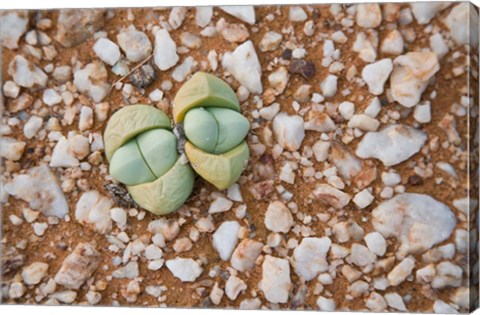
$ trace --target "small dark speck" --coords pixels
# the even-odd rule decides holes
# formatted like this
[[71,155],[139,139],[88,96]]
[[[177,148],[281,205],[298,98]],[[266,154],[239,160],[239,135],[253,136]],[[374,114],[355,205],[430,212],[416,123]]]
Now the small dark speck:
[[415,186],[417,185],[421,185],[423,184],[423,180],[420,176],[416,175],[413,175],[409,177],[408,182],[410,184]]
[[226,271],[224,271],[220,273],[220,277],[225,280],[227,280],[229,277],[229,273]]
[[66,250],[68,249],[68,245],[64,242],[60,242],[57,244],[57,248],[61,250]]
[[308,79],[314,76],[316,72],[316,68],[314,63],[312,61],[300,60],[294,60],[290,65],[288,70],[290,73],[303,75],[302,76],[306,79]]
[[281,57],[285,60],[290,60],[292,57],[292,50],[290,49],[286,49],[282,52],[282,56]]
[[132,84],[138,88],[145,88],[149,86],[156,78],[155,70],[154,69],[151,65],[147,64],[145,64],[138,69],[133,72],[129,77],[130,80]]
[[212,307],[212,303],[210,299],[210,298],[206,297],[208,298],[204,298],[200,303],[200,307],[203,308],[210,308]]

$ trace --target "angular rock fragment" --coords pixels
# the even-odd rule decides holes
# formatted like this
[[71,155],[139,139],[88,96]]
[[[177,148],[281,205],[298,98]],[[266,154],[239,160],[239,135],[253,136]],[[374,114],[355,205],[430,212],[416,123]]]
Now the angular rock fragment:
[[224,39],[230,42],[235,43],[242,43],[250,36],[247,28],[242,24],[235,24],[226,22],[222,17],[217,23],[216,26],[217,31],[222,35]]
[[356,23],[360,26],[366,28],[373,28],[377,27],[381,24],[382,20],[382,14],[381,9],[379,4],[370,3],[372,4],[361,4],[357,5],[356,18]]
[[459,3],[453,7],[448,15],[444,20],[445,25],[447,26],[450,31],[450,33],[455,42],[460,45],[469,44],[473,47],[476,47],[478,44],[478,36],[479,32],[477,27],[469,27],[478,24],[478,13],[475,13],[475,8],[467,2],[464,3]]
[[336,304],[334,299],[332,298],[327,298],[320,296],[317,300],[316,302],[318,307],[320,311],[328,312],[332,312],[336,310]]
[[183,45],[187,47],[187,48],[196,49],[202,46],[202,41],[200,37],[192,33],[188,32],[184,32],[180,35],[180,39]]
[[79,166],[80,162],[75,156],[73,152],[73,146],[71,145],[69,140],[62,136],[57,143],[54,148],[50,162],[50,167],[57,167],[70,168]]
[[434,75],[440,68],[437,55],[433,52],[429,51],[423,52],[410,52],[395,58],[393,63],[394,67],[390,77],[390,83],[392,96],[395,101],[406,107],[412,107],[419,103],[423,92],[424,92]]
[[365,62],[369,63],[374,62],[377,57],[378,38],[378,34],[373,30],[369,30],[365,32],[361,32],[357,33],[356,39],[352,47],[353,51],[358,53],[360,58]]
[[290,211],[282,202],[278,201],[274,201],[268,205],[267,211],[265,215],[265,225],[267,229],[273,232],[277,232],[287,233],[294,224],[293,217]]
[[0,148],[1,146],[0,157],[1,157],[11,161],[17,161],[21,159],[25,150],[26,144],[27,143],[23,141],[19,141],[14,138],[8,137],[3,137],[3,135],[0,139]]
[[213,7],[211,6],[199,6],[195,8],[196,12],[195,19],[196,23],[199,27],[203,27],[207,26],[210,22],[213,14]]
[[330,117],[327,113],[314,110],[311,110],[308,114],[307,120],[304,125],[306,130],[311,130],[323,133],[327,133],[332,131],[336,129],[336,125],[334,121]]
[[353,297],[359,297],[366,294],[368,292],[369,284],[364,281],[360,280],[358,280],[353,283],[352,283],[348,289],[348,290]]
[[390,271],[387,277],[388,281],[389,281],[389,285],[393,286],[397,286],[407,279],[407,278],[412,272],[415,266],[415,261],[413,257],[410,256],[405,258]]
[[17,98],[20,92],[20,87],[14,82],[10,80],[7,80],[3,85],[2,91],[3,91],[4,96],[15,99],[16,98]]
[[230,276],[225,285],[225,293],[228,298],[232,301],[236,300],[239,294],[247,289],[247,286],[243,280],[236,276]]
[[48,89],[44,90],[42,98],[43,102],[48,106],[53,106],[58,104],[62,101],[62,97],[53,89]]
[[373,253],[378,256],[382,256],[386,253],[387,245],[385,238],[379,233],[377,232],[372,232],[368,234],[367,234],[364,239],[366,243],[369,250]]
[[99,38],[93,47],[95,54],[104,62],[112,66],[116,64],[119,59],[121,55],[119,47],[115,43],[110,40],[106,38]]
[[330,142],[326,141],[318,140],[319,141],[315,142],[312,148],[315,158],[318,162],[322,162],[326,160],[327,160],[329,150],[331,146]]
[[375,198],[374,197],[368,189],[363,189],[363,190],[357,193],[352,200],[359,209],[363,209],[367,207],[373,202]]
[[290,6],[289,8],[289,12],[288,17],[290,21],[295,22],[302,22],[306,20],[307,20],[308,16],[303,8],[299,6]]
[[268,78],[270,85],[274,91],[275,95],[279,95],[283,93],[288,83],[288,81],[290,77],[286,68],[284,67],[280,67],[280,68],[273,72],[268,76]]
[[58,15],[57,26],[57,33],[55,38],[63,47],[72,47],[82,43],[89,38],[104,25],[105,14],[105,10],[97,9],[62,9]]
[[178,82],[182,82],[191,74],[196,63],[195,59],[193,57],[189,56],[179,65],[173,70],[172,74],[172,78],[176,81]]
[[319,184],[313,192],[313,197],[324,204],[331,206],[337,209],[341,209],[346,206],[349,202],[352,197],[348,194],[343,192],[327,184]]
[[226,52],[222,59],[222,66],[235,77],[235,79],[248,89],[252,93],[260,94],[263,90],[261,79],[262,72],[259,60],[256,53],[252,41],[249,40],[240,45],[232,52]]
[[55,216],[61,218],[65,217],[69,210],[68,203],[58,182],[58,179],[46,164],[41,165],[29,169],[25,174],[15,175],[13,179],[4,186],[5,191],[12,196],[22,199],[29,203],[29,207],[32,209],[38,210],[47,216]]
[[255,16],[255,11],[254,6],[250,5],[246,5],[238,6],[230,5],[228,6],[220,6],[219,8],[229,14],[249,24],[255,24],[256,19]]
[[289,115],[283,112],[276,115],[273,121],[273,130],[278,143],[281,147],[290,151],[295,151],[299,149],[303,140],[305,136],[304,122],[301,116],[295,115]]
[[458,313],[458,310],[454,308],[447,303],[439,299],[436,299],[434,302],[433,307],[433,311],[438,314],[454,314]]
[[144,32],[139,31],[132,27],[122,32],[117,35],[117,41],[119,45],[125,53],[127,59],[133,62],[139,62],[145,59],[151,54],[152,50],[152,46],[148,37]]
[[368,265],[369,264],[374,263],[376,259],[376,256],[366,247],[362,245],[356,243],[352,245],[350,258],[352,262],[356,265],[360,267],[364,267]]
[[257,241],[249,239],[243,239],[238,245],[232,255],[231,259],[231,263],[234,268],[242,272],[244,272],[254,267],[255,266],[255,262],[257,258],[260,254],[262,250],[263,244]]
[[171,219],[161,218],[150,222],[148,226],[148,231],[154,234],[158,233],[162,235],[165,239],[165,240],[170,241],[176,238],[180,232],[180,227],[177,221],[173,219]]
[[171,37],[169,33],[166,29],[160,29],[155,35],[155,40],[154,61],[157,67],[162,71],[167,70],[176,65],[179,59],[176,49],[176,44]]
[[187,7],[173,7],[170,12],[170,14],[168,20],[169,23],[172,28],[172,29],[176,30],[177,29],[182,25],[187,13],[188,9]]
[[295,272],[307,281],[314,279],[318,274],[327,270],[328,268],[328,263],[326,259],[332,241],[327,237],[318,238],[310,237],[308,238],[303,238],[299,246],[295,248],[293,255]]
[[427,139],[427,136],[424,132],[406,125],[394,124],[396,125],[390,125],[377,132],[369,132],[363,137],[356,150],[356,155],[362,158],[375,158],[381,160],[385,166],[390,166],[398,164],[408,159],[419,151],[422,147]]
[[429,123],[431,120],[431,108],[430,103],[431,102],[428,101],[420,103],[415,107],[414,112],[414,118],[417,122],[422,123]]
[[21,297],[25,294],[26,289],[22,282],[12,282],[8,291],[8,297],[11,299],[17,299]]
[[70,290],[66,290],[68,291],[62,291],[51,294],[51,298],[55,300],[58,304],[58,302],[65,304],[72,304],[75,300],[77,296],[77,292]]
[[5,11],[0,17],[0,29],[2,30],[0,33],[0,39],[2,46],[3,46],[9,49],[14,49],[18,48],[18,42],[21,36],[27,31],[28,21],[28,11]]
[[372,182],[376,180],[377,176],[377,169],[374,162],[371,160],[364,160],[362,164],[362,169],[358,175],[354,178],[354,182],[359,189],[363,189],[369,186]]
[[273,51],[277,49],[280,44],[282,40],[282,35],[278,33],[273,31],[266,32],[259,44],[259,48],[261,52]]
[[383,312],[387,309],[387,304],[383,296],[376,292],[372,292],[367,299],[365,304],[368,309],[374,312]]
[[388,293],[384,295],[384,297],[387,303],[390,307],[403,312],[407,311],[407,309],[401,296],[397,293]]
[[447,2],[438,2],[434,3],[422,2],[411,2],[410,5],[413,14],[419,25],[428,24],[432,18],[433,18],[442,10],[448,7],[451,4]]
[[400,31],[396,30],[391,30],[383,40],[380,49],[383,53],[385,53],[394,55],[398,55],[402,53],[404,49],[404,41]]
[[462,279],[463,271],[461,267],[450,262],[447,261],[439,263],[436,267],[436,275],[433,279],[431,284],[433,289],[440,289],[448,287],[459,287],[462,283]]
[[260,282],[259,287],[263,292],[267,300],[272,303],[286,303],[288,300],[289,293],[291,289],[292,285],[290,277],[290,268],[288,260],[266,255],[262,265],[262,278]]
[[471,290],[469,287],[463,286],[457,289],[456,289],[454,293],[450,295],[450,300],[457,305],[463,308],[467,309],[471,307],[472,301],[470,298]]
[[97,61],[86,65],[83,69],[79,70],[74,73],[74,83],[80,92],[90,97],[93,101],[98,103],[102,101],[108,94],[110,89],[110,85],[108,82],[108,73],[103,63]]
[[217,196],[210,205],[208,212],[211,213],[219,213],[224,212],[230,210],[233,205],[233,202],[226,198],[222,196]]
[[97,232],[103,234],[110,231],[112,226],[112,223],[110,215],[110,210],[113,206],[111,199],[108,198],[102,195],[97,191],[89,191],[83,193],[76,205],[75,217],[78,222],[82,224],[90,227]]
[[466,198],[457,199],[453,200],[453,206],[462,213],[466,215],[471,215],[472,211],[474,211],[478,205],[478,200],[471,198],[466,197]]
[[22,87],[34,89],[41,88],[45,87],[48,79],[47,75],[37,66],[20,55],[16,55],[10,63],[8,69],[8,74],[12,76],[15,83]]
[[202,267],[194,260],[190,258],[186,258],[176,257],[178,258],[171,259],[166,261],[166,266],[172,273],[175,277],[179,279],[183,282],[193,282],[200,276],[203,271]]
[[354,128],[358,129],[362,131],[375,131],[379,128],[380,124],[380,123],[377,119],[373,118],[366,114],[357,114],[352,116],[348,123],[348,127],[350,128]]
[[375,95],[379,95],[383,93],[384,89],[384,84],[388,79],[393,69],[393,65],[391,59],[386,58],[371,64],[365,66],[362,72],[362,77],[368,86],[369,92]]
[[331,146],[331,151],[328,157],[329,161],[334,164],[337,168],[337,170],[342,177],[349,180],[357,176],[362,170],[362,165],[360,161],[346,146],[342,144],[337,142],[333,142]]
[[260,309],[260,308],[262,304],[261,300],[258,298],[255,298],[251,299],[244,299],[241,303],[240,302],[239,309],[244,310],[253,310]]
[[116,270],[112,273],[113,278],[123,279],[127,278],[128,279],[134,279],[138,277],[139,273],[139,271],[138,262],[130,262],[126,265]]
[[321,82],[320,86],[322,93],[324,97],[334,97],[337,91],[337,87],[338,77],[334,75],[330,74]]
[[224,293],[224,291],[223,290],[219,288],[218,282],[216,282],[210,292],[209,297],[211,301],[214,305],[219,305],[223,297]]
[[213,246],[218,253],[221,259],[227,261],[229,260],[236,245],[238,240],[237,235],[240,226],[237,221],[225,221],[218,228],[213,235],[212,242]]
[[397,255],[404,256],[410,253],[414,254],[423,252],[430,249],[435,245],[447,239],[452,232],[456,224],[456,218],[452,211],[444,204],[427,195],[412,193],[403,193],[381,203],[377,208],[372,211],[373,221],[373,227],[385,237],[395,237],[401,244],[399,249]]
[[75,248],[72,253],[65,258],[61,266],[54,279],[56,283],[61,285],[69,289],[79,289],[86,280],[91,277],[93,273],[99,266],[101,259],[101,255],[91,243],[79,243]]
[[49,267],[50,266],[46,263],[40,262],[35,262],[23,268],[23,269],[21,273],[22,278],[26,285],[35,285],[41,282],[41,281],[47,274]]

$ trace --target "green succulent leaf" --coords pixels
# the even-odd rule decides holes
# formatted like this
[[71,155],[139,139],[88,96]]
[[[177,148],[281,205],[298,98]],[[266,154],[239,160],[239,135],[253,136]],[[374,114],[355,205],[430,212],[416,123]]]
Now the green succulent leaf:
[[134,186],[127,186],[128,191],[137,204],[149,211],[157,215],[164,215],[174,211],[184,204],[191,193],[193,188],[195,175],[189,164],[181,164],[181,162],[179,158],[171,169],[161,177],[154,181]]
[[183,125],[187,139],[200,149],[209,153],[219,154],[224,153],[234,148],[242,142],[249,130],[249,122],[243,115],[235,111],[226,108],[210,107],[205,109],[200,107],[192,109],[187,112]]
[[217,123],[213,115],[208,111],[201,107],[189,110],[186,115],[183,126],[187,139],[193,143],[198,147],[207,152],[211,153],[215,152],[215,148],[217,144],[217,141],[219,133]]
[[240,105],[237,97],[235,93],[227,83],[213,75],[203,72],[198,72],[182,86],[175,96],[173,110],[173,117],[175,122],[182,122],[187,112],[193,108],[200,107],[219,107],[228,108],[240,112]]
[[171,122],[168,116],[162,111],[154,107],[146,105],[131,105],[122,108],[112,115],[107,124],[104,135],[105,149],[106,159],[110,161],[115,151],[128,141],[143,132],[151,129],[158,128],[171,129]]
[[241,114],[235,111],[229,109],[214,107],[212,107],[207,109],[214,117],[218,126],[218,138],[214,153],[219,154],[224,153],[232,149],[241,143],[247,134],[250,126],[248,120]]
[[227,188],[237,181],[247,164],[249,159],[249,150],[245,141],[243,142],[233,149],[223,154],[211,154],[198,148],[191,143],[187,141],[185,148],[185,152],[194,170],[203,178],[219,189],[222,190]]
[[164,129],[154,129],[138,135],[136,139],[140,150],[145,161],[157,179],[162,176],[174,165],[178,158],[177,147],[177,139],[173,133]]
[[135,185],[156,180],[155,176],[145,161],[139,149],[136,139],[132,139],[115,151],[110,162],[109,171],[110,175],[116,180],[126,185]]

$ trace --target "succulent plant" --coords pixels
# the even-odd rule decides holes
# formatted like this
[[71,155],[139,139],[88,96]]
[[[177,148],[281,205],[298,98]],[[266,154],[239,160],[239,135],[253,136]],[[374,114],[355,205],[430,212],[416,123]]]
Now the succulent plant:
[[194,174],[190,166],[182,163],[178,156],[177,149],[177,139],[171,131],[171,122],[167,115],[154,107],[146,105],[132,105],[123,108],[112,115],[107,125],[104,136],[106,156],[110,163],[109,170],[111,176],[116,180],[126,185],[128,190],[134,201],[142,207],[155,214],[167,214],[179,208],[186,200],[192,191],[194,182]]
[[179,208],[187,199],[193,188],[195,172],[219,189],[226,189],[236,182],[247,165],[249,157],[249,149],[244,139],[249,129],[249,122],[240,112],[240,106],[235,93],[225,82],[212,75],[199,71],[181,87],[175,98],[173,111],[174,121],[178,124],[182,124],[186,139],[184,151],[191,165],[179,158],[177,147],[177,138],[172,131],[170,119],[165,113],[151,106],[145,105],[133,105],[125,107],[113,114],[106,127],[104,136],[106,157],[110,163],[109,172],[113,179],[125,185],[132,198],[137,204],[155,214],[167,214]]
[[194,170],[203,178],[219,189],[225,189],[236,182],[248,163],[249,155],[249,150],[244,140],[249,130],[249,122],[240,112],[240,105],[236,95],[229,85],[220,79],[210,74],[198,71],[191,79],[184,84],[178,92],[174,100],[173,115],[175,123],[182,123],[187,141],[185,145],[185,152]]

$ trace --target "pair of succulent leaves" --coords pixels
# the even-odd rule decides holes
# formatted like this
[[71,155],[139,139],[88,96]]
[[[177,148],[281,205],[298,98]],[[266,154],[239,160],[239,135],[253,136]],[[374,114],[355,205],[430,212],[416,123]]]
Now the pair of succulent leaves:
[[244,139],[249,129],[249,122],[240,112],[240,105],[235,93],[224,81],[208,73],[198,72],[180,88],[174,100],[173,117],[176,124],[182,123],[187,140],[184,149],[191,165],[182,162],[177,153],[177,139],[171,130],[170,118],[162,111],[149,105],[135,105],[127,106],[116,112],[109,120],[104,135],[106,156],[110,163],[109,173],[114,179],[126,185],[131,196],[140,206],[156,214],[166,214],[176,210],[186,201],[193,188],[195,172],[219,189],[225,189],[237,181],[247,164],[249,157],[249,149]]

